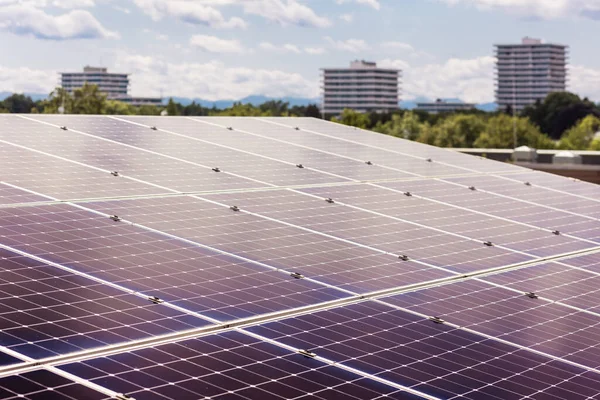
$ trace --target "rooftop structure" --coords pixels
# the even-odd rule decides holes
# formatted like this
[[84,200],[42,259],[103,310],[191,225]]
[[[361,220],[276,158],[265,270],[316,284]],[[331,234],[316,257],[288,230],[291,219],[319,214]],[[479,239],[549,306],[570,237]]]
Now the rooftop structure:
[[541,40],[527,37],[519,44],[502,44],[496,45],[496,101],[500,109],[505,109],[508,105],[516,111],[520,111],[539,100],[543,100],[551,92],[565,91],[567,87],[567,46],[557,44],[545,43]]
[[360,112],[389,112],[397,109],[400,98],[400,81],[401,71],[396,69],[378,68],[375,62],[370,62],[362,60],[357,60],[350,63],[350,68],[322,68],[322,113],[329,115],[340,115],[344,109],[350,109]]
[[134,97],[129,95],[129,74],[121,73],[109,73],[106,67],[97,67],[85,66],[82,72],[65,72],[61,73],[61,87],[71,94],[77,89],[83,86],[85,83],[97,85],[100,92],[106,94],[108,100],[117,100],[134,105],[158,105],[162,103],[162,98],[144,97]]

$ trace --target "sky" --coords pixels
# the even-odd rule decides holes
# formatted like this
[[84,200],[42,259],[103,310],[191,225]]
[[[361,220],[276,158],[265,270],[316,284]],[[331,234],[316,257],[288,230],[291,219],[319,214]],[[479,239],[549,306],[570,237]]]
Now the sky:
[[284,96],[315,98],[319,97],[319,68],[343,67],[356,58],[376,61],[378,65],[403,69],[402,100],[456,98],[471,102],[484,103],[494,101],[494,43],[519,43],[522,37],[528,36],[570,46],[569,90],[600,102],[600,54],[597,43],[600,24],[600,0],[0,0],[0,91],[48,93],[59,84],[59,72],[80,71],[84,65],[105,66],[111,71],[131,73],[131,94],[138,96],[176,96],[211,100],[240,99],[249,95]]

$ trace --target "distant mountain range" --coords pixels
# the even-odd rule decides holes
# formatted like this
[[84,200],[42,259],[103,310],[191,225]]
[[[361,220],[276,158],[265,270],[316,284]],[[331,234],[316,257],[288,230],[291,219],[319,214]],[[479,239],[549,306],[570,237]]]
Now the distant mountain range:
[[[251,95],[238,100],[223,100],[213,101],[197,98],[173,97],[174,101],[180,103],[185,106],[193,102],[204,107],[212,108],[214,106],[219,109],[228,108],[237,102],[245,104],[259,105],[272,100],[280,100],[289,103],[290,106],[306,106],[310,104],[320,104],[319,98],[309,98],[287,97],[276,98],[260,95]],[[416,108],[418,102],[430,102],[435,100],[424,98],[419,98],[409,101],[401,101],[399,104],[401,108],[410,110]],[[491,112],[497,110],[497,104],[493,103],[488,103],[478,104],[477,108],[484,111]],[[37,93],[24,93],[35,101],[46,99],[48,95]],[[0,93],[0,101],[13,94],[9,92],[4,91]],[[463,102],[459,99],[443,99],[449,101]]]

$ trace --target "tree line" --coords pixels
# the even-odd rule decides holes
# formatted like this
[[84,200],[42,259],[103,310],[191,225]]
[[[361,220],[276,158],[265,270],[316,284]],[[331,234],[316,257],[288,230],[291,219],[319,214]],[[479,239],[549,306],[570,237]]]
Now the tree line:
[[[487,112],[476,110],[436,114],[417,111],[399,110],[389,113],[359,113],[352,110],[345,110],[340,117],[330,117],[336,122],[441,147],[470,148],[514,148],[516,132],[516,146],[525,145],[540,149],[600,150],[600,107],[589,100],[568,92],[549,94],[545,100],[536,102],[516,116],[510,108],[495,112]],[[35,101],[22,94],[14,94],[0,102],[0,112],[21,113],[58,113],[60,108],[67,114],[146,115],[161,115],[165,110],[168,115],[197,116],[301,116],[322,118],[317,105],[293,106],[281,101],[269,101],[257,106],[249,104],[236,103],[231,107],[223,109],[205,107],[195,103],[183,105],[170,99],[167,105],[151,105],[135,106],[107,98],[99,91],[97,86],[86,84],[71,94],[60,88],[55,89],[46,100]]]

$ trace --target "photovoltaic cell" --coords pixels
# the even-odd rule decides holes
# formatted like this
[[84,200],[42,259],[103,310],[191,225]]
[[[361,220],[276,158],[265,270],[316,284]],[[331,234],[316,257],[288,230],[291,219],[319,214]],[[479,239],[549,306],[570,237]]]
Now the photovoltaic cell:
[[394,388],[305,357],[299,354],[237,332],[230,332],[222,334],[204,337],[82,362],[64,366],[60,368],[105,387],[141,399],[191,399],[206,398],[222,400],[228,399],[316,399],[330,400],[337,399],[415,399],[419,398]]
[[[232,211],[228,208],[193,198],[179,197],[174,198],[95,203],[88,205],[103,212],[120,214],[134,222],[226,251],[291,272],[297,272],[307,277],[355,291],[363,292],[437,279],[451,274],[418,264],[404,262],[394,256],[328,237],[245,213]],[[314,200],[315,208],[327,203],[321,200]],[[336,220],[338,214],[333,211],[327,220]],[[245,205],[240,203],[240,207],[244,209]],[[299,195],[307,199],[312,198]]]
[[382,155],[383,164],[398,162],[389,157],[393,152],[397,152],[396,159],[408,158],[412,156],[427,158],[431,158],[437,162],[442,162],[453,165],[444,165],[452,172],[457,166],[464,172],[510,172],[519,171],[520,168],[511,165],[477,157],[467,157],[454,151],[426,145],[414,141],[404,140],[391,136],[378,134],[364,130],[311,118],[271,118],[267,117],[260,120],[293,127],[299,127],[305,131],[305,136],[311,138],[310,131],[334,138],[353,141],[362,146],[375,146],[387,150],[387,157],[379,150],[377,154]]
[[582,181],[567,178],[544,172],[523,169],[521,173],[514,175],[507,175],[504,177],[521,182],[528,182],[536,186],[558,190],[571,194],[590,197],[596,200],[600,194],[600,188],[598,185]]
[[597,274],[600,274],[600,254],[598,253],[588,255],[579,257],[565,259],[560,262],[567,265],[568,265],[585,269]]
[[[581,238],[595,241],[600,243],[600,225],[595,218],[575,215],[550,207],[545,207],[543,202],[534,203],[521,201],[518,197],[510,198],[478,190],[476,186],[469,184],[477,190],[467,190],[466,186],[439,180],[420,180],[411,181],[384,183],[378,185],[400,191],[407,191],[419,196],[476,211],[549,230],[558,230],[562,233],[571,235]],[[464,182],[468,182],[467,178]]]
[[28,373],[0,378],[0,399],[5,400],[15,400],[19,399],[38,400],[78,400],[82,399],[91,400],[108,400],[110,397],[87,387],[46,370],[39,370]]
[[[130,147],[104,140],[98,137],[80,134],[69,130],[63,131],[57,127],[14,117],[14,122],[6,125],[6,130],[0,132],[0,138],[27,148],[45,152],[71,161],[58,160],[61,164],[58,172],[51,170],[47,172],[50,176],[36,176],[35,172],[44,171],[46,162],[57,163],[56,159],[49,160],[50,156],[43,156],[34,168],[30,164],[34,159],[31,151],[27,150],[19,156],[15,153],[14,146],[4,145],[0,148],[10,152],[8,170],[20,177],[21,171],[33,171],[35,179],[48,187],[45,194],[55,190],[53,185],[60,185],[60,177],[70,171],[79,171],[84,169],[101,168],[107,171],[105,180],[95,178],[96,172],[86,180],[80,180],[77,184],[80,190],[86,190],[87,184],[101,186],[107,193],[90,197],[108,197],[155,193],[170,193],[169,189],[177,191],[202,191],[232,189],[247,189],[266,186],[254,181],[226,174],[217,174],[210,169],[218,165],[199,165],[175,158],[149,152],[136,147]],[[152,184],[169,187],[159,188],[110,175],[109,171],[117,171],[121,175],[143,180]],[[78,120],[89,120],[90,116],[57,121],[57,117],[47,116],[50,122],[70,125]],[[125,192],[110,191],[113,185],[125,185],[132,188],[129,193]],[[139,144],[152,140],[147,134],[139,138]],[[68,174],[66,179],[74,179],[75,174]],[[19,163],[11,166],[15,157]],[[132,191],[141,186],[143,190]],[[100,121],[102,119],[93,117],[91,119]],[[84,164],[78,166],[72,161]],[[83,171],[89,175],[90,171]]]
[[[261,134],[262,130],[247,131],[247,124],[239,124],[233,121],[236,128],[232,130],[224,130],[228,125],[219,119],[220,123],[215,126],[214,122],[208,124],[201,120],[155,117],[127,117],[123,119],[136,123],[140,123],[150,126],[156,126],[172,132],[232,148],[238,151],[251,153],[294,164],[302,164],[306,169],[315,168],[326,173],[335,174],[351,179],[358,180],[395,179],[405,177],[409,178],[413,175],[389,169],[376,165],[367,165],[366,160],[345,158],[322,151],[292,144],[273,136],[266,137]],[[266,126],[258,122],[263,128],[273,128],[270,126]]]
[[92,280],[28,258],[0,249],[0,343],[4,347],[33,358],[43,358],[170,333],[206,325],[210,323],[160,305],[156,305],[146,300]]
[[459,175],[466,173],[461,169],[428,162],[423,159],[403,157],[391,152],[354,143],[342,141],[335,138],[317,135],[301,130],[287,129],[257,119],[241,120],[232,117],[204,118],[200,117],[196,119],[226,126],[230,125],[237,129],[259,134],[263,136],[283,140],[292,144],[323,150],[334,154],[359,160],[370,161],[375,165],[390,167],[399,172],[398,178],[407,175],[425,177]]
[[561,263],[548,263],[540,265],[503,273],[483,278],[485,281],[526,292],[531,292],[553,301],[559,301],[565,304],[582,309],[600,313],[600,275],[578,269],[573,268]]
[[567,211],[596,219],[600,219],[600,202],[593,200],[553,191],[537,186],[528,186],[523,183],[506,180],[501,178],[491,177],[471,177],[467,178],[450,178],[447,180],[466,185],[473,185],[490,192],[517,198],[535,203],[553,207],[563,211]]
[[[321,174],[308,170],[304,171],[296,168],[294,164],[288,165],[247,154],[237,151],[154,130],[147,127],[132,124],[122,121],[106,118],[67,117],[53,116],[35,116],[37,118],[60,125],[68,123],[72,128],[92,135],[148,150],[186,161],[196,163],[210,167],[218,167],[225,171],[239,174],[245,177],[274,185],[293,185],[314,184],[326,182],[342,182],[346,179]],[[221,128],[213,127],[213,131],[221,131],[224,136],[229,132],[225,127]]]
[[376,302],[365,302],[353,305],[269,323],[248,329],[253,332],[298,348],[309,348],[317,355],[409,387],[438,398],[497,399],[574,399],[597,395],[600,388],[600,377],[593,373],[492,340],[444,325],[435,323]]
[[[163,193],[167,193],[167,191],[137,182],[129,181],[114,177],[108,172],[103,172],[27,150],[2,144],[0,143],[0,165],[3,181],[26,189],[59,199],[79,199],[105,197],[148,195]],[[49,199],[43,196],[39,196],[41,202]],[[27,197],[32,199],[34,195]]]
[[518,345],[591,368],[598,368],[600,364],[600,319],[595,315],[565,307],[539,299],[532,299],[525,295],[477,281],[472,280],[384,298],[385,302],[428,315],[438,316],[447,321],[493,337],[502,339]]
[[41,196],[38,196],[22,190],[14,188],[5,184],[0,183],[0,205],[7,205],[42,201],[46,201],[47,199]]

